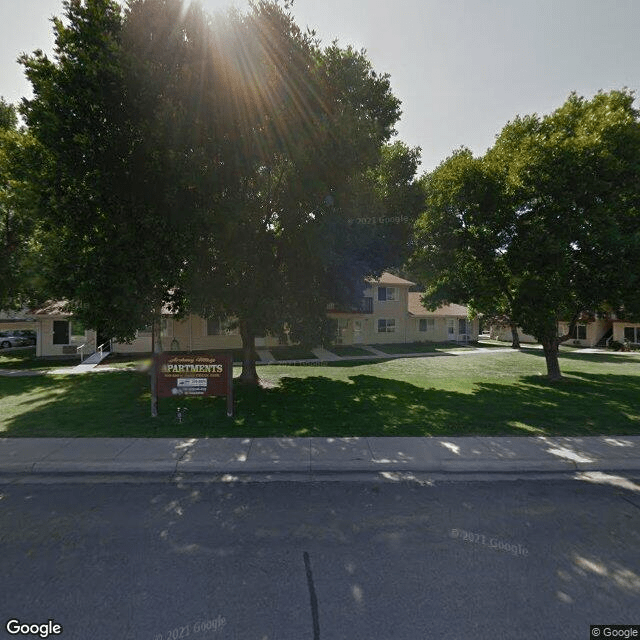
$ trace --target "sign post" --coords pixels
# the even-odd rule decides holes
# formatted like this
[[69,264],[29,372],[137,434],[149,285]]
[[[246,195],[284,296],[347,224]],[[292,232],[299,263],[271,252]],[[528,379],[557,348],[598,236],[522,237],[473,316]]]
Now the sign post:
[[168,352],[155,355],[158,397],[215,396],[227,396],[227,417],[233,417],[233,361],[231,355],[225,354],[197,353],[179,354]]

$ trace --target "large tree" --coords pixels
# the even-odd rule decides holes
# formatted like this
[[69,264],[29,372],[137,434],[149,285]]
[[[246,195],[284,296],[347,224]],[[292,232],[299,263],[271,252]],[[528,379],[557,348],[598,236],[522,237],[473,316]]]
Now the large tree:
[[[467,150],[458,151],[426,178],[428,208],[417,225],[417,247],[410,264],[429,284],[424,301],[433,306],[448,300],[470,302],[476,310],[490,314],[500,311],[542,343],[550,380],[561,379],[558,357],[558,345],[568,338],[582,314],[622,308],[637,312],[640,306],[640,171],[640,127],[638,111],[633,108],[633,94],[625,90],[597,94],[590,101],[572,94],[563,106],[545,117],[518,117],[504,127],[493,146],[482,158],[473,158]],[[569,329],[566,335],[558,335],[558,322],[569,321]]]
[[[257,384],[255,337],[269,333],[284,336],[285,328],[290,340],[319,344],[325,330],[327,303],[349,303],[360,294],[363,276],[382,269],[391,253],[378,251],[381,227],[350,225],[350,220],[367,214],[367,205],[395,216],[402,201],[401,189],[411,192],[418,153],[399,144],[384,150],[400,113],[398,100],[392,95],[388,76],[376,74],[364,53],[335,45],[322,49],[311,33],[302,33],[285,6],[272,2],[256,2],[248,14],[228,14],[226,35],[219,40],[227,52],[227,75],[235,80],[231,86],[235,118],[231,136],[242,143],[238,151],[237,176],[218,204],[228,213],[211,228],[217,240],[204,233],[189,272],[193,278],[187,288],[193,308],[205,315],[224,315],[235,319],[242,338],[244,353],[242,381]],[[407,196],[415,211],[417,198]]]
[[39,159],[36,146],[33,139],[24,128],[19,128],[15,108],[0,98],[0,309],[13,308],[20,308],[29,302],[33,302],[41,285],[38,279],[37,268],[37,243],[34,211],[35,207],[34,195],[29,178],[33,166],[37,165]]
[[[381,271],[407,240],[408,221],[421,205],[413,182],[418,152],[399,144],[387,146],[401,111],[386,75],[377,75],[364,53],[332,45],[322,49],[311,32],[303,33],[292,18],[289,4],[258,0],[247,13],[233,11],[209,17],[197,4],[179,0],[130,0],[124,12],[111,0],[66,0],[64,21],[55,20],[56,45],[53,61],[39,52],[23,59],[35,96],[23,104],[23,113],[46,158],[38,182],[42,228],[48,239],[44,269],[55,296],[66,297],[82,321],[124,340],[158,314],[163,303],[171,302],[175,309],[236,318],[246,353],[242,379],[256,383],[255,336],[288,331],[291,339],[312,342],[322,334],[327,303],[352,301],[363,276]],[[349,221],[368,214],[369,210],[406,220],[394,227],[352,225]]]
[[[203,57],[199,40],[202,16],[195,6],[187,12],[181,1],[153,2],[133,1],[125,14],[113,0],[64,0],[64,19],[54,19],[55,44],[53,60],[40,51],[21,59],[33,88],[33,99],[23,101],[22,110],[30,132],[40,146],[43,161],[33,181],[39,197],[38,214],[44,249],[41,265],[51,296],[67,299],[77,318],[107,335],[124,340],[132,338],[137,330],[156,319],[163,305],[172,302],[198,215],[203,190],[194,188],[200,175],[206,171],[196,156],[202,149],[193,142],[199,132],[193,125],[194,111],[184,104],[192,99],[192,92]],[[146,19],[145,29],[140,28],[141,16]]]

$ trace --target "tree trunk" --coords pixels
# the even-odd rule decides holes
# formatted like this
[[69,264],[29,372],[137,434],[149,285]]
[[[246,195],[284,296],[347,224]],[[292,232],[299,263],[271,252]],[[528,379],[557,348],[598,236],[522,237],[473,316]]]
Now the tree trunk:
[[255,386],[259,386],[259,379],[256,368],[255,336],[249,327],[247,320],[240,320],[240,332],[242,340],[243,350],[243,360],[242,371],[239,380],[242,383]]
[[161,331],[161,315],[154,315],[154,319],[152,325],[152,355],[151,378],[151,416],[157,418],[158,414],[157,375],[155,355],[162,352]]
[[512,337],[512,342],[511,349],[520,349],[520,341],[518,333],[518,327],[516,323],[511,323],[510,326]]
[[557,338],[547,339],[542,341],[543,349],[546,361],[548,378],[552,381],[557,381],[562,379],[558,358],[559,348],[559,343]]

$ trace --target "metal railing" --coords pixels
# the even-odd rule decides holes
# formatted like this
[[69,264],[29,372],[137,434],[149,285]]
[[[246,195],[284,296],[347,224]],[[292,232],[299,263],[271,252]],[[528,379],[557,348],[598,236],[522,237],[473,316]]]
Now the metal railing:
[[103,347],[105,347],[105,345],[109,345],[109,347],[108,351],[112,350],[111,349],[111,340],[107,340],[109,341],[106,341],[98,347],[96,351],[98,351],[99,352],[101,357],[102,357],[103,351]]
[[84,351],[84,349],[90,345],[95,342],[92,340],[90,340],[77,347],[76,352],[80,354],[80,358],[81,364],[83,361],[85,356]]

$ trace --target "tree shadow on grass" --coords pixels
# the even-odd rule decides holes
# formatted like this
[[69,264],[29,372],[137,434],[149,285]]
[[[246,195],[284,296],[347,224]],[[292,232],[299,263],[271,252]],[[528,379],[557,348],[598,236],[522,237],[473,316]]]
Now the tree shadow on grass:
[[[10,385],[3,388],[10,412],[0,419],[0,434],[7,436],[202,437],[319,436],[540,435],[640,434],[640,411],[637,400],[640,384],[638,377],[566,371],[568,377],[559,383],[549,383],[544,377],[532,376],[519,378],[514,384],[475,383],[470,393],[421,387],[404,381],[358,374],[346,380],[336,380],[321,375],[303,378],[282,377],[278,386],[271,388],[236,388],[235,418],[225,417],[225,398],[160,399],[160,417],[151,419],[148,375],[125,372],[55,378],[9,379]],[[183,424],[176,421],[177,406],[188,406]],[[23,402],[32,403],[28,410]]]
[[[583,353],[579,351],[566,351],[561,349],[559,354],[561,373],[563,368],[564,361],[571,360],[582,360],[595,363],[608,363],[621,364],[634,362],[633,356],[624,354],[608,353]],[[530,355],[534,355],[544,359],[544,353],[542,349],[537,349],[521,347],[520,351],[525,352]],[[640,358],[634,361],[640,363]]]
[[418,387],[406,382],[366,375],[351,376],[348,382],[319,377],[297,378],[282,378],[279,387],[255,392],[253,399],[246,396],[239,399],[239,413],[244,416],[244,425],[263,435],[326,436],[360,436],[367,435],[402,436],[439,435],[560,435],[627,434],[640,432],[640,417],[635,409],[640,382],[636,379],[622,376],[580,374],[574,379],[569,379],[558,385],[534,376],[522,379],[515,385],[484,383],[474,385],[472,394]]

